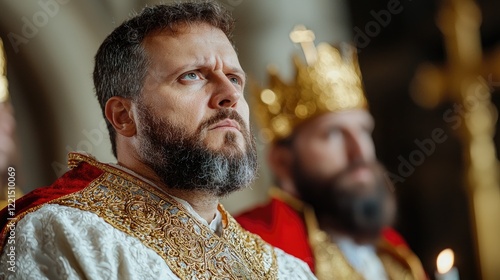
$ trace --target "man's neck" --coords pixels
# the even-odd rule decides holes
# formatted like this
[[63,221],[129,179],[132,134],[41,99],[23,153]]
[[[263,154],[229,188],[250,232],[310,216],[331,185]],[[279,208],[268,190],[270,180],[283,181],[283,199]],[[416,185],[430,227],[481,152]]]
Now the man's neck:
[[196,213],[210,224],[216,215],[218,210],[219,198],[204,191],[175,189],[167,187],[153,170],[146,165],[141,163],[139,164],[130,164],[130,162],[124,161],[119,161],[118,164],[133,171],[154,183],[159,189],[172,196],[182,199],[189,203]]
[[218,210],[219,199],[218,198],[203,191],[190,191],[168,188],[162,188],[168,194],[186,201],[188,202],[198,215],[207,221],[209,225],[215,217]]

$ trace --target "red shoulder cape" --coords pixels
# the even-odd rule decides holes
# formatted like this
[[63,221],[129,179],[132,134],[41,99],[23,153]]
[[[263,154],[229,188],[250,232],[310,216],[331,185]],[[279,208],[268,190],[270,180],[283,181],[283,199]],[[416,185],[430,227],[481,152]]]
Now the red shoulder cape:
[[[273,197],[268,204],[254,208],[235,217],[242,227],[249,231],[259,235],[267,242],[304,261],[308,264],[314,273],[314,259],[312,251],[309,245],[307,231],[305,223],[302,217],[294,209],[284,202]],[[382,238],[390,244],[397,247],[402,246],[407,248],[407,245],[403,238],[392,228],[383,229]]]
[[16,200],[15,205],[15,210],[9,210],[7,206],[0,211],[0,227],[2,235],[0,239],[0,243],[3,243],[6,237],[6,232],[5,228],[11,218],[23,216],[29,210],[40,206],[53,200],[72,193],[79,191],[84,188],[103,173],[103,171],[96,167],[82,161],[78,166],[70,170],[57,180],[51,185],[47,187],[38,188],[31,192]]
[[313,269],[314,267],[314,260],[312,251],[308,243],[308,237],[305,223],[298,213],[284,202],[280,200],[273,198],[270,203],[248,211],[235,217],[238,222],[245,229],[262,237],[267,242],[304,261]]

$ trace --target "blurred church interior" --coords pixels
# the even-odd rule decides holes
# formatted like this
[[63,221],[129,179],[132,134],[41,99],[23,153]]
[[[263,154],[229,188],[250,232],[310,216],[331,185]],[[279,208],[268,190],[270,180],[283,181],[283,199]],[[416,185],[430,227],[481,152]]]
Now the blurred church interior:
[[[461,279],[500,279],[500,193],[498,156],[500,147],[496,109],[500,102],[500,1],[473,0],[328,0],[303,1],[299,0],[219,0],[223,5],[232,11],[237,20],[234,40],[242,65],[254,83],[265,85],[267,81],[266,66],[274,63],[285,80],[293,78],[291,54],[302,54],[301,48],[290,41],[289,35],[295,25],[302,24],[315,33],[315,42],[353,42],[357,44],[360,65],[371,110],[376,122],[374,137],[378,157],[386,166],[393,181],[399,204],[397,228],[421,260],[429,276],[433,277],[438,253],[445,248],[452,248]],[[0,36],[5,46],[10,96],[15,112],[20,155],[19,174],[24,192],[49,184],[65,171],[67,152],[73,150],[87,151],[106,163],[114,160],[100,109],[94,96],[92,80],[93,58],[100,43],[115,27],[145,6],[168,1],[126,0],[53,0],[23,1],[5,0],[0,3]],[[223,200],[227,209],[235,214],[265,200],[271,179],[265,163],[265,146],[260,142],[261,175],[252,188],[235,194]],[[489,113],[475,116],[479,111]]]

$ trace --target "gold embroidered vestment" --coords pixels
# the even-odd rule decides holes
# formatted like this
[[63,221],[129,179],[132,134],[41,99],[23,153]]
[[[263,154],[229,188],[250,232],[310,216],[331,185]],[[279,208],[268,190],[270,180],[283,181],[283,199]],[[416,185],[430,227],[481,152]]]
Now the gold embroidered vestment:
[[100,163],[92,158],[79,154],[71,153],[69,157],[70,167],[74,167],[84,162],[102,170],[102,174],[84,189],[52,201],[50,203],[77,208],[81,210],[94,213],[119,230],[139,239],[144,245],[150,248],[163,258],[172,271],[182,279],[277,279],[277,259],[273,248],[259,237],[242,229],[238,223],[219,204],[219,210],[223,217],[223,231],[221,236],[217,235],[187,212],[183,206],[171,197],[145,182],[121,170],[105,164]]

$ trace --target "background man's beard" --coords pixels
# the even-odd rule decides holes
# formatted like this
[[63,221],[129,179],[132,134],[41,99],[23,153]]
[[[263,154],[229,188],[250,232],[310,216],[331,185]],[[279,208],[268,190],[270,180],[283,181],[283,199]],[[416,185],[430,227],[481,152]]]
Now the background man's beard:
[[[149,112],[153,112],[146,105],[138,104],[138,113],[141,127],[138,132],[138,138],[140,145],[138,152],[141,160],[153,169],[165,185],[171,188],[186,190],[201,190],[216,196],[221,197],[250,185],[254,179],[258,168],[255,142],[248,131],[244,122],[237,112],[230,109],[221,109],[217,115],[202,123],[195,133],[190,135],[181,127],[176,126],[165,120],[158,119]],[[245,151],[241,150],[238,145],[236,133],[230,131],[225,133],[224,146],[217,151],[212,151],[203,143],[202,132],[211,125],[227,118],[233,119],[239,123],[245,142]]]
[[[385,176],[383,167],[378,163],[369,164],[362,162],[357,162],[350,166],[339,174],[331,178],[319,178],[306,173],[299,163],[294,165],[294,180],[302,199],[307,203],[313,206],[320,222],[325,222],[328,226],[337,231],[346,233],[356,238],[365,239],[374,239],[378,237],[383,227],[388,226],[392,223],[395,215],[394,203],[394,198],[391,190],[392,186]],[[345,177],[354,170],[361,167],[368,167],[375,175],[371,192],[360,192],[360,190],[367,187],[361,183],[352,183],[348,185],[342,181]]]

